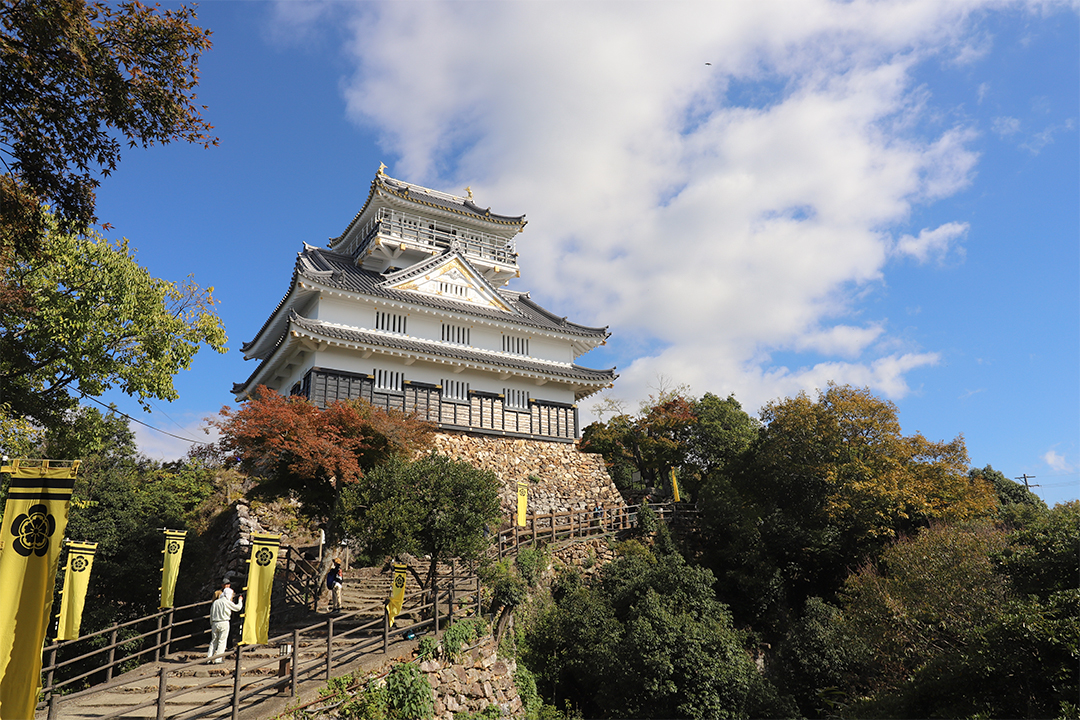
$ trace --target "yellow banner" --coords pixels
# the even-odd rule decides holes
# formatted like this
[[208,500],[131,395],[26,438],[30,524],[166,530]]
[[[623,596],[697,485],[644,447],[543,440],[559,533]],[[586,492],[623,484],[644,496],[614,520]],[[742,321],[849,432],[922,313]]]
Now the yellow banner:
[[407,566],[403,564],[393,564],[393,570],[392,587],[390,600],[386,607],[389,619],[389,624],[392,628],[394,624],[396,616],[400,613],[403,604],[406,582],[406,574]]
[[186,531],[175,531],[166,529],[164,533],[165,537],[164,541],[161,592],[161,598],[159,608],[164,609],[174,607],[174,593],[185,541]]
[[83,608],[92,568],[97,543],[69,542],[68,547],[68,554],[65,572],[60,613],[59,612],[56,640],[73,640],[79,637]]
[[523,528],[526,524],[528,485],[525,483],[517,483],[517,525]]
[[[51,467],[49,461],[16,461],[0,470],[12,474],[5,510],[0,526],[0,718],[33,718],[40,684],[43,644],[50,620],[55,580],[61,546],[68,519],[69,505],[78,465],[77,461],[70,467]],[[35,466],[27,466],[27,462],[41,462]]]
[[680,495],[674,467],[670,471],[674,502],[678,503],[681,502]]
[[266,644],[268,639],[269,619],[274,572],[276,568],[278,551],[280,543],[280,535],[252,533],[252,547],[248,570],[248,583],[245,589],[244,608],[244,623],[240,645]]

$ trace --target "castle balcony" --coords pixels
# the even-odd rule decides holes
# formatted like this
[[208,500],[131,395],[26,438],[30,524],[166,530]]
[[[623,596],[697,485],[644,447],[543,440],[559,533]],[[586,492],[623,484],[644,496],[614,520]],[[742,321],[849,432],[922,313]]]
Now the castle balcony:
[[488,233],[441,219],[435,219],[390,208],[379,208],[375,215],[360,232],[361,239],[353,255],[356,259],[375,255],[378,248],[388,248],[382,251],[386,258],[396,259],[403,254],[426,257],[452,249],[458,250],[473,264],[505,273],[517,274],[517,255],[514,239]]

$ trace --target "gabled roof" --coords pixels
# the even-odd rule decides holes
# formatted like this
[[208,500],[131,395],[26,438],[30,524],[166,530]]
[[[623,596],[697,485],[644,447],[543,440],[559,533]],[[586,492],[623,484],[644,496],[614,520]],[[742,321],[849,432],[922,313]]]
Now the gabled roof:
[[517,226],[519,232],[527,223],[524,215],[512,216],[492,213],[490,208],[481,208],[473,202],[471,196],[461,197],[401,181],[387,176],[381,166],[370,186],[369,194],[364,204],[341,234],[335,238],[330,238],[329,246],[332,247],[346,237],[377,196],[382,195],[427,207],[442,210],[469,218],[503,226]]
[[233,394],[240,394],[248,390],[281,351],[287,352],[292,345],[306,339],[315,343],[345,346],[434,362],[440,362],[487,371],[498,371],[510,370],[516,374],[571,383],[579,386],[578,397],[584,397],[605,387],[615,379],[614,369],[602,370],[586,368],[575,364],[522,358],[508,353],[447,345],[439,342],[374,331],[364,331],[303,317],[294,312],[289,312],[284,330],[277,340],[273,349],[244,383],[234,383]]
[[[388,276],[357,267],[349,256],[306,245],[298,257],[289,290],[253,340],[244,344],[241,350],[249,357],[267,357],[283,331],[289,312],[307,296],[314,295],[319,291],[317,286],[398,303],[440,310],[491,322],[504,322],[579,339],[587,345],[595,346],[610,336],[606,328],[594,328],[573,323],[544,309],[530,299],[528,293],[493,289],[515,312],[511,313],[494,308],[414,291],[396,289],[387,286]],[[458,256],[467,266],[468,261]]]
[[449,264],[456,262],[464,273],[469,277],[471,284],[494,304],[516,317],[522,314],[500,294],[499,290],[490,284],[481,273],[476,270],[462,254],[454,249],[398,271],[384,274],[383,288],[403,291],[410,282],[430,274]]

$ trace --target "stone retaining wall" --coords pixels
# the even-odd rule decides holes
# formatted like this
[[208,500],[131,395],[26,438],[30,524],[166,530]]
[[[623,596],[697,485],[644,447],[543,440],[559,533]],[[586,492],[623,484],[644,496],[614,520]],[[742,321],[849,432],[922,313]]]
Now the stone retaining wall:
[[500,707],[503,717],[521,717],[523,713],[522,703],[512,677],[517,665],[513,659],[498,658],[494,638],[489,636],[477,647],[467,652],[462,661],[457,663],[434,659],[421,662],[419,668],[426,676],[433,690],[435,720],[453,720],[456,712],[477,713],[494,704]]
[[607,472],[602,455],[580,452],[577,444],[443,432],[437,432],[434,441],[435,449],[442,454],[465,461],[481,469],[491,470],[501,481],[500,497],[504,511],[508,514],[516,512],[516,486],[518,482],[529,482],[528,509],[529,514],[592,509],[599,503],[607,507],[620,507],[625,503]]

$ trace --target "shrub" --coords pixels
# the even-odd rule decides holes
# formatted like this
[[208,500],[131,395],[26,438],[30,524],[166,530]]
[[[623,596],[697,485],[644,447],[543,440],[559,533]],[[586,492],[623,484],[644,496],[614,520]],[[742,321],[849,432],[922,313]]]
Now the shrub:
[[402,663],[394,666],[386,678],[386,687],[390,717],[396,720],[428,720],[433,717],[434,710],[432,689],[427,679],[414,664]]

